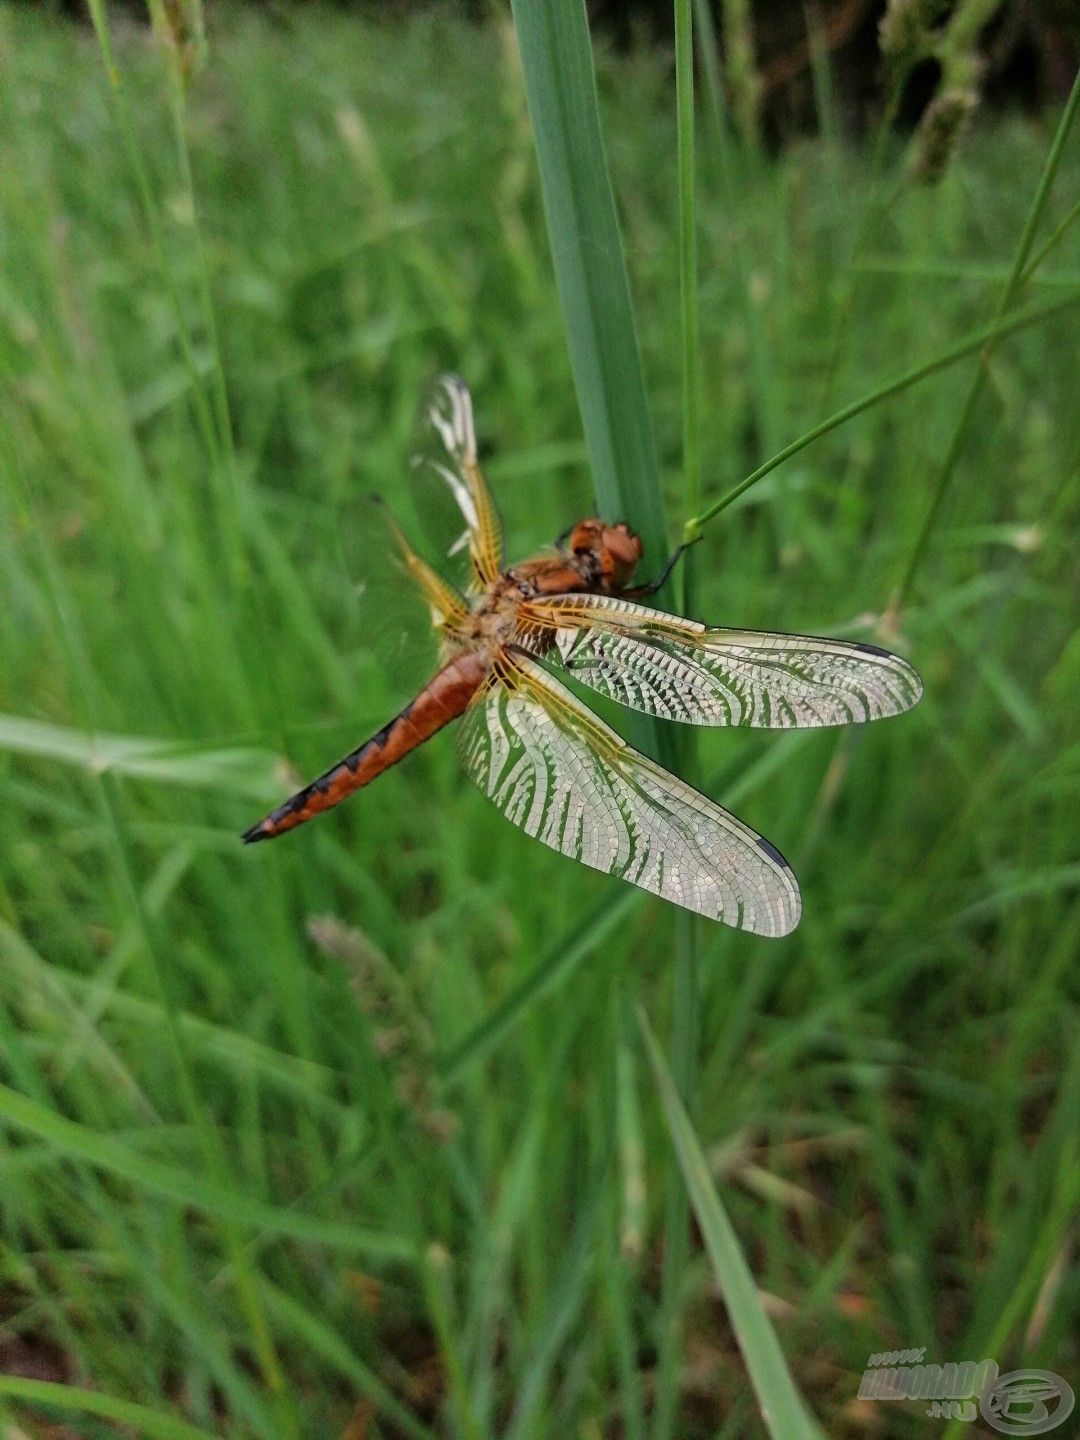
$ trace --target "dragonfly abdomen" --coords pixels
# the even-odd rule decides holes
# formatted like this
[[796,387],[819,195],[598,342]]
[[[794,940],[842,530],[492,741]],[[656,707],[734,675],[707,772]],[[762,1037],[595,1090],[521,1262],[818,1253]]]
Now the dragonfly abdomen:
[[453,657],[430,681],[413,701],[371,738],[278,807],[241,837],[246,844],[276,837],[332,807],[385,771],[455,718],[461,715],[487,675],[488,665],[479,653],[465,652]]

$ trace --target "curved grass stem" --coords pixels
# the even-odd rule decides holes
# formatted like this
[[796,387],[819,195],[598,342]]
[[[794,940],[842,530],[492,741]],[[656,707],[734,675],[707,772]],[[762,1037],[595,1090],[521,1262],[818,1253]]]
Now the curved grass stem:
[[884,400],[906,389],[1016,331],[1041,322],[1079,303],[1080,291],[1075,291],[1045,305],[1030,307],[977,332],[945,351],[844,407],[783,448],[699,515],[686,522],[683,537],[685,544],[697,539],[706,525],[767,475],[818,439]]
[[[996,335],[987,342],[972,378],[945,456],[931,502],[896,592],[894,608],[901,611],[909,599],[958,461],[964,448],[976,406],[986,380],[989,364],[999,339]],[[1021,288],[1031,251],[1062,156],[1065,144],[1080,105],[1080,71],[1078,71],[1047,156],[1023,229],[1009,276],[998,302],[994,317],[995,324],[1003,320]]]

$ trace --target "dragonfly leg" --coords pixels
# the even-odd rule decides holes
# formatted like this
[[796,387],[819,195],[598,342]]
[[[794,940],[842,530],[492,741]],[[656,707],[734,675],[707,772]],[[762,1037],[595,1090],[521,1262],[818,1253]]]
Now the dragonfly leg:
[[641,598],[654,595],[664,586],[684,552],[699,540],[702,536],[697,536],[694,540],[679,545],[668,560],[661,574],[653,580],[640,585],[623,589],[618,593],[625,598]]

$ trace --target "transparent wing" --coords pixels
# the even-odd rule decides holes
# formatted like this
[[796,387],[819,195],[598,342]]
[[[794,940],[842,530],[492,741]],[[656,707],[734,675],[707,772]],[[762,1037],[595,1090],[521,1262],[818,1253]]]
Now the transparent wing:
[[459,734],[462,757],[470,777],[512,822],[548,846],[591,867],[626,880],[683,907],[745,931],[776,937],[789,933],[798,922],[802,905],[795,876],[773,845],[716,804],[628,746],[531,658],[517,652],[498,661],[496,677],[467,710]]
[[556,634],[552,655],[581,683],[629,707],[667,719],[712,726],[747,726],[786,729],[857,723],[899,714],[915,704],[923,692],[918,673],[901,657],[872,645],[802,635],[712,628],[615,597],[567,595],[531,602],[523,610],[523,618]]
[[[333,511],[333,531],[317,549],[318,566],[307,552],[300,562],[314,583],[324,577],[325,594],[319,597],[320,609],[333,617],[333,634],[344,655],[382,674],[396,697],[420,687],[430,676],[439,640],[461,623],[467,612],[466,601],[413,551],[388,507],[367,497],[351,499]],[[305,531],[308,548],[313,543]]]
[[[436,476],[449,493],[466,527],[463,536],[447,545],[448,554],[467,546],[474,586],[482,587],[496,578],[502,566],[502,526],[479,464],[471,400],[468,388],[457,376],[443,375],[433,383],[423,402],[421,418],[422,433],[413,465]],[[436,509],[430,501],[418,500],[418,509]]]

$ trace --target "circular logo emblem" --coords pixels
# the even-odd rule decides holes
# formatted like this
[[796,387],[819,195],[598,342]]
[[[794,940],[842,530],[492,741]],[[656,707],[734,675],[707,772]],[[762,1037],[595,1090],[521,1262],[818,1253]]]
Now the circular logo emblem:
[[1001,1434],[1020,1436],[1036,1436],[1055,1429],[1072,1413],[1076,1397],[1069,1384],[1055,1373],[1034,1369],[1024,1369],[1002,1374],[984,1392],[980,1400],[980,1412],[986,1422]]

